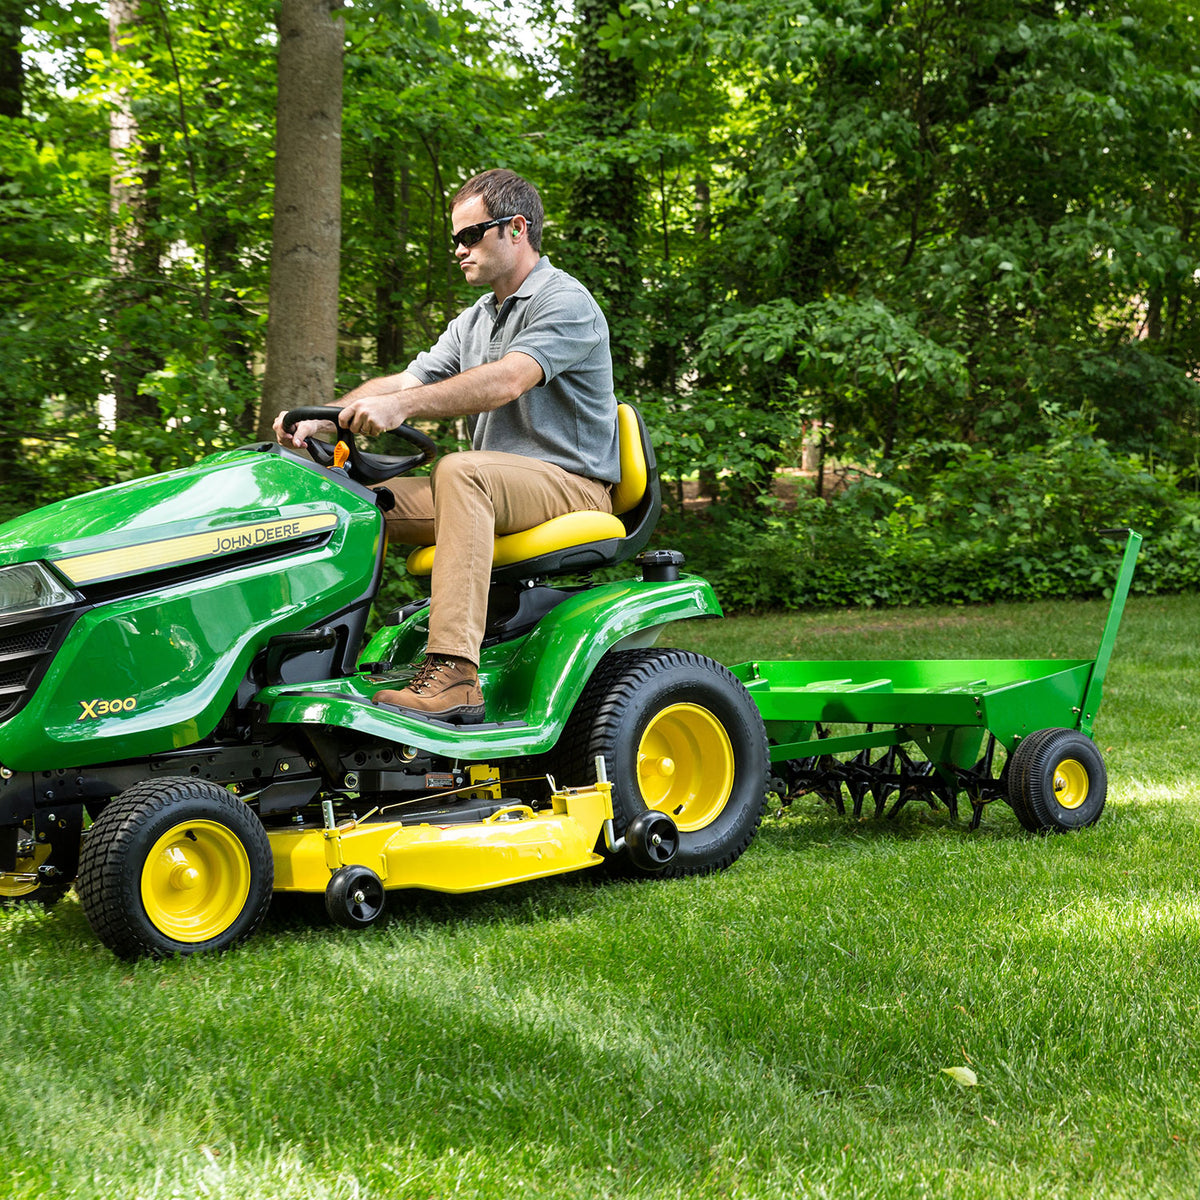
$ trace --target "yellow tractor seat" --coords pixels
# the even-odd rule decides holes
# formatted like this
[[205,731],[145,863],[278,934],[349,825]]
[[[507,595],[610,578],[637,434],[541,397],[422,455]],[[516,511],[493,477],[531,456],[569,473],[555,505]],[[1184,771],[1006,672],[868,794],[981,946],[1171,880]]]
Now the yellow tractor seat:
[[[662,508],[654,452],[642,419],[633,405],[618,405],[618,435],[621,477],[612,490],[613,514],[585,511],[566,513],[527,530],[495,537],[492,576],[497,583],[552,575],[585,572],[627,560],[643,548],[651,535]],[[407,570],[415,576],[432,574],[436,545],[416,548],[407,558]]]

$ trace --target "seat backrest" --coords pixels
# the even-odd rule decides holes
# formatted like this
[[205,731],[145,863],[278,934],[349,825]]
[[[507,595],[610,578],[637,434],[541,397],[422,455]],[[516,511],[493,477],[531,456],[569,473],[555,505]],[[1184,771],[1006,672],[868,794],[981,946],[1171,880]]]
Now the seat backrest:
[[643,430],[636,411],[630,404],[624,403],[618,405],[617,416],[619,453],[621,478],[612,491],[613,513],[621,516],[633,509],[645,494],[648,482],[649,469],[643,437]]
[[[618,437],[621,477],[612,492],[614,520],[599,513],[573,513],[551,520],[530,533],[544,532],[561,541],[558,549],[493,567],[492,577],[495,582],[509,582],[541,576],[585,572],[631,559],[644,548],[653,533],[661,511],[661,497],[654,450],[642,418],[632,404],[618,404]],[[615,533],[580,533],[596,522],[602,523],[606,518],[615,528]],[[497,538],[497,549],[509,539]],[[529,534],[517,534],[512,538],[526,538]]]
[[618,406],[618,435],[621,470],[621,478],[612,491],[613,511],[625,525],[626,535],[618,551],[617,562],[631,558],[644,547],[653,533],[661,511],[661,495],[655,453],[647,430],[641,415],[633,405],[621,402]]

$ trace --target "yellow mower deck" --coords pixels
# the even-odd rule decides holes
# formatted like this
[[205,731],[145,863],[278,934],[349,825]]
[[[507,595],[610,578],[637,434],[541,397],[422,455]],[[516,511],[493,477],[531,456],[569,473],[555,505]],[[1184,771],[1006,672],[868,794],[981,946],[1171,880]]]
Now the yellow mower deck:
[[586,788],[553,790],[551,809],[538,811],[521,804],[510,805],[481,821],[407,824],[394,820],[368,818],[309,828],[271,830],[268,835],[274,863],[274,891],[324,893],[334,872],[347,865],[364,866],[375,872],[387,890],[407,888],[459,893],[488,889],[583,869],[603,861],[595,850],[612,815],[611,784],[602,781]]

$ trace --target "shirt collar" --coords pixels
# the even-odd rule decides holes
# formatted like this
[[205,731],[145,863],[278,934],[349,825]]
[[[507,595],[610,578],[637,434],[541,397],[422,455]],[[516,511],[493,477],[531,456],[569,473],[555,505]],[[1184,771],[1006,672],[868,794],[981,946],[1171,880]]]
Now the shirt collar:
[[547,256],[541,256],[514,293],[506,299],[503,305],[497,305],[495,294],[489,291],[482,299],[484,304],[495,317],[516,299],[528,299],[549,282],[553,268]]

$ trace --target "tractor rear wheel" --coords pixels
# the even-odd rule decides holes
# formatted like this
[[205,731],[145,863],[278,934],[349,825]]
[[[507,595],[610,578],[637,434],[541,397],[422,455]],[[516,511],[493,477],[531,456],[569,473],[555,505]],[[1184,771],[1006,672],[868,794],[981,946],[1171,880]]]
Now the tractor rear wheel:
[[1009,775],[1010,802],[1022,824],[1036,832],[1068,832],[1094,824],[1101,816],[1107,796],[1107,776],[1102,757],[1090,738],[1078,731],[1067,729],[1047,729],[1037,731],[1022,741],[1015,751]]
[[86,917],[100,940],[122,958],[162,957],[224,950],[254,933],[264,918],[272,896],[273,860],[267,835],[255,813],[229,791],[206,781],[176,778],[138,784],[115,798],[97,818],[84,841],[76,887]]
[[670,815],[678,831],[678,848],[667,864],[652,871],[665,877],[703,874],[729,866],[748,846],[760,824],[765,806],[769,753],[761,714],[741,683],[723,666],[695,653],[674,649],[611,652],[600,662],[560,740],[570,757],[560,762],[566,783],[595,781],[595,758],[602,755],[611,785],[616,835],[624,836],[632,820],[649,809]]

